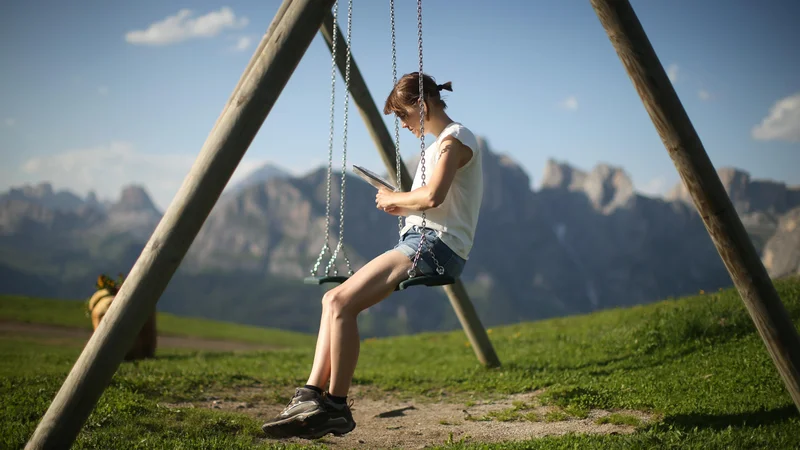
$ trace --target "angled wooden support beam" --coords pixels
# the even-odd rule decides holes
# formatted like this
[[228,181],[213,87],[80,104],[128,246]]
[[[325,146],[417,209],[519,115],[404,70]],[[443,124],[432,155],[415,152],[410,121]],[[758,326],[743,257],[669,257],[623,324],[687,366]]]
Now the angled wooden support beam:
[[[375,103],[351,53],[350,70],[350,92],[379,152],[392,180],[396,183],[396,154],[394,142],[382,119],[382,115]],[[480,363],[488,367],[500,367],[500,361],[461,280],[457,279],[455,284],[442,286],[471,344]],[[344,78],[346,71],[346,41],[337,25],[337,54],[336,65]],[[334,30],[332,13],[329,12],[324,19],[321,32],[331,53],[332,51]],[[412,180],[406,166],[401,159],[401,190],[407,191],[411,190]]]
[[590,0],[597,15],[642,101],[701,217],[707,230],[741,297],[796,407],[800,410],[800,340],[798,333],[776,291],[773,284],[695,130],[629,1],[625,0]]
[[470,299],[461,279],[457,278],[455,284],[442,286],[450,301],[452,307],[457,316],[478,359],[481,364],[487,367],[494,368],[499,367],[501,363],[488,335]]
[[253,62],[249,75],[244,77],[234,102],[227,107],[208,137],[187,177],[139,257],[103,320],[91,337],[27,444],[26,449],[69,448],[115,373],[124,355],[168,284],[221,193],[317,32],[324,16],[331,8],[334,0],[284,0],[286,7],[282,20],[273,27],[273,32],[263,37],[264,44]]

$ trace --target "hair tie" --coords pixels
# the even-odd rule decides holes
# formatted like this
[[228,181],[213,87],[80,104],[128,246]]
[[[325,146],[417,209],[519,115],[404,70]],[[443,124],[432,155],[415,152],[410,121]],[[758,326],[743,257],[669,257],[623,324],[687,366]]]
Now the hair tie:
[[445,82],[447,83],[437,85],[437,87],[438,91],[445,90],[451,91],[452,93],[452,87],[451,82]]

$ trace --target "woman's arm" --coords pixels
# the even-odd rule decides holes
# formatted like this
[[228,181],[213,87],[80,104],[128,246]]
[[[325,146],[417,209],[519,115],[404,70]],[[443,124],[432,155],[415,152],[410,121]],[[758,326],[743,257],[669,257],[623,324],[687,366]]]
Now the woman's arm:
[[473,154],[472,150],[457,139],[451,136],[444,139],[440,147],[440,158],[426,185],[409,192],[394,192],[383,189],[379,190],[376,196],[376,207],[386,210],[399,208],[403,210],[422,211],[439,206],[445,199],[454,178],[457,170],[468,162]]

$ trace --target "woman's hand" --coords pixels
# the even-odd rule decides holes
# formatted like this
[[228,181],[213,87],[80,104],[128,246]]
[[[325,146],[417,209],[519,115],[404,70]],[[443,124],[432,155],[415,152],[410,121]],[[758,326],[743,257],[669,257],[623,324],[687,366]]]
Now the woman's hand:
[[376,207],[385,211],[389,208],[394,208],[393,197],[394,192],[388,190],[384,188],[378,190],[376,197]]
[[376,197],[376,207],[383,210],[383,211],[395,216],[401,216],[408,215],[406,208],[399,207],[395,203],[396,193],[386,189],[382,188],[378,190]]

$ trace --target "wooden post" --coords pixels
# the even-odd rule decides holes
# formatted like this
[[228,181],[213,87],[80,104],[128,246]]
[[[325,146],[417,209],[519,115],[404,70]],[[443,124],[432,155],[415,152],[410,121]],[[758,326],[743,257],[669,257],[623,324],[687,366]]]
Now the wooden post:
[[[350,72],[350,92],[379,152],[392,180],[396,183],[396,159],[394,142],[382,119],[382,115],[372,97],[351,53]],[[490,367],[500,367],[500,361],[482,324],[461,280],[457,279],[455,284],[442,286],[481,364]],[[330,12],[324,19],[321,32],[332,53],[333,17]],[[406,191],[411,190],[412,180],[405,165],[401,162],[401,190]],[[346,53],[337,51],[337,65],[343,77],[346,72]],[[337,49],[346,49],[346,41],[337,26]]]
[[486,331],[481,322],[463,284],[462,280],[459,277],[454,284],[442,286],[449,299],[454,310],[480,363],[487,367],[499,367],[501,363],[494,349]]
[[318,30],[324,16],[331,8],[333,0],[284,0],[288,6],[281,22],[274,27],[274,33],[264,36],[265,45],[253,65],[249,76],[244,79],[235,101],[227,109],[207,139],[196,161],[131,271],[104,319],[90,339],[27,444],[26,449],[69,448],[120,364],[124,355],[160,297],[234,171]]
[[595,11],[655,126],[715,245],[795,405],[800,409],[800,338],[776,291],[695,130],[628,0],[590,0]]

